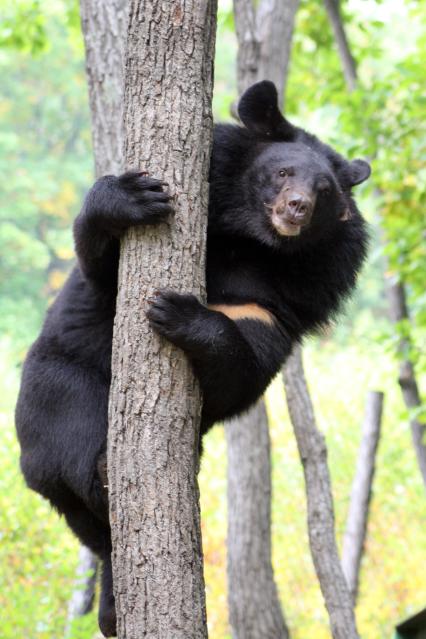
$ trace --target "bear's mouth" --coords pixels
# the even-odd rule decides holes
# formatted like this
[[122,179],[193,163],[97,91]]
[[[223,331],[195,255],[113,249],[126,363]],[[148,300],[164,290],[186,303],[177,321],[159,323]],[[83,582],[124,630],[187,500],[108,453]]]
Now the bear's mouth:
[[309,222],[306,217],[300,218],[302,217],[297,218],[288,211],[288,207],[282,202],[274,204],[263,203],[268,212],[268,217],[274,229],[279,235],[287,237],[294,237],[300,235],[303,227],[307,226]]
[[296,236],[300,235],[303,225],[294,221],[289,220],[285,218],[282,214],[273,209],[270,217],[272,225],[276,231],[280,235],[289,237]]

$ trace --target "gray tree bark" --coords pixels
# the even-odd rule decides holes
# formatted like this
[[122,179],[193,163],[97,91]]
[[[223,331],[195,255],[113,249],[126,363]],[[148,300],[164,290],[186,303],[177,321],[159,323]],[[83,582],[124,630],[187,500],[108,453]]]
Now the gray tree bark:
[[[123,166],[123,123],[122,119],[123,87],[123,59],[127,18],[127,0],[115,0],[105,3],[100,0],[80,0],[81,22],[86,54],[86,69],[92,125],[92,137],[96,177],[109,173],[121,173]],[[69,602],[68,617],[68,633],[73,619],[86,614],[92,610],[93,606],[98,562],[96,557],[88,548],[81,546],[77,571],[76,588]],[[52,260],[52,269],[57,263]]]
[[276,84],[280,101],[282,106],[284,99],[284,95],[290,58],[291,46],[296,11],[300,0],[263,0],[255,6],[253,0],[234,0],[235,27],[238,41],[237,68],[238,89],[240,93],[253,83],[265,79],[271,80]]
[[228,453],[228,596],[230,622],[233,639],[275,639],[288,637],[288,632],[282,613],[273,574],[271,559],[271,496],[270,441],[267,417],[264,402],[260,401],[247,415],[228,422],[226,426],[226,434]]
[[[282,638],[287,639],[289,635],[282,611],[274,579],[271,556],[271,470],[269,429],[265,407],[262,401],[245,416],[225,423],[228,454],[228,599],[230,623],[234,639]],[[256,9],[251,0],[234,0],[235,23],[239,47],[237,59],[237,79],[239,95],[254,82],[267,78],[275,81],[282,107],[287,76],[295,14],[300,0],[263,0]]]
[[[412,411],[421,406],[421,397],[413,364],[407,355],[410,349],[410,336],[399,340],[397,350],[401,360],[398,380],[406,407]],[[337,38],[337,32],[341,33],[345,43],[344,47],[338,46],[348,90],[354,88],[358,80],[355,62],[352,56],[339,10],[336,6],[337,0],[325,0],[326,6],[330,5],[329,15]],[[390,317],[395,324],[402,320],[410,321],[408,306],[406,300],[406,292],[404,282],[385,275],[385,289],[389,302]],[[426,424],[415,418],[410,418],[410,424],[413,443],[419,467],[425,487],[426,487]],[[386,240],[382,232],[382,241],[386,245]]]
[[123,163],[122,145],[123,141],[123,72],[125,39],[128,17],[128,0],[80,0],[81,21],[86,53],[86,73],[88,81],[90,110],[91,110],[93,148],[95,160],[95,172],[97,177],[110,173],[117,174],[122,171]]
[[318,429],[303,370],[300,347],[295,347],[283,370],[283,374],[287,397],[287,402],[304,471],[307,499],[308,528],[311,553],[330,621],[330,626],[333,639],[359,639],[354,613],[352,599],[342,569],[335,538],[334,511],[330,477],[327,461],[327,451],[324,438]]
[[205,279],[205,241],[207,220],[208,186],[207,180],[212,128],[211,106],[213,58],[216,20],[216,2],[185,0],[169,3],[158,0],[131,0],[125,71],[124,113],[125,123],[125,158],[127,167],[149,170],[152,175],[168,181],[176,199],[176,217],[170,224],[155,228],[131,229],[122,241],[116,316],[114,331],[110,401],[108,455],[110,508],[113,549],[114,590],[117,610],[118,636],[122,639],[158,638],[163,639],[201,639],[207,636],[197,478],[200,405],[200,392],[188,362],[183,353],[153,333],[146,320],[147,300],[159,289],[172,289],[204,297]]
[[342,567],[354,604],[356,603],[358,591],[360,568],[367,530],[368,516],[375,470],[376,453],[380,437],[381,423],[384,397],[382,392],[370,391],[367,396],[364,421],[355,474],[352,486],[349,509],[343,541],[342,554]]

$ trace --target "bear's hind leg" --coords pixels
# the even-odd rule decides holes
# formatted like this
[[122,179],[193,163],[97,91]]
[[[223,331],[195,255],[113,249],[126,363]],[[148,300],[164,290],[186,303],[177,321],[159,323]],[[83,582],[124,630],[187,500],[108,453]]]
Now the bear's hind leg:
[[63,512],[68,525],[82,543],[86,546],[102,559],[109,553],[110,547],[110,528],[102,522],[91,512],[87,509],[83,502],[79,502],[79,504],[72,508],[69,508]]
[[111,554],[107,554],[104,559],[101,581],[101,590],[99,608],[99,626],[101,631],[105,637],[116,637],[116,616],[115,601],[113,591],[113,583],[111,559]]
[[81,502],[80,506],[66,511],[64,515],[69,526],[84,545],[98,555],[103,562],[103,566],[101,580],[101,588],[99,608],[99,626],[105,637],[112,637],[116,636],[116,621],[115,604],[113,592],[113,585],[111,561],[111,548],[110,531],[109,527],[105,525],[91,512]]

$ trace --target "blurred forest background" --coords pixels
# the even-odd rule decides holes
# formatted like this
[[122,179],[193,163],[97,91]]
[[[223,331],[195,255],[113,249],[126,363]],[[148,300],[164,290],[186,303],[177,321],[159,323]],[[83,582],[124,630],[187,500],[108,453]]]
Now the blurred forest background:
[[[306,343],[305,364],[319,423],[327,439],[336,510],[338,540],[343,532],[359,440],[365,397],[369,388],[385,391],[385,409],[357,610],[360,631],[364,639],[391,638],[397,621],[425,606],[426,510],[425,490],[411,440],[409,418],[426,419],[424,404],[409,415],[398,387],[398,344],[407,336],[406,353],[414,363],[421,390],[426,388],[426,129],[425,106],[426,14],[419,0],[342,0],[341,6],[354,57],[358,64],[358,87],[348,94],[326,11],[318,0],[302,0],[297,16],[287,94],[286,115],[350,157],[369,157],[374,177],[358,191],[358,201],[371,226],[371,251],[354,300],[348,306],[345,317],[326,335]],[[47,306],[63,282],[73,258],[71,226],[82,199],[93,180],[90,122],[78,4],[72,0],[0,0],[0,70],[2,99],[0,105],[0,470],[0,602],[2,639],[56,639],[63,636],[78,556],[78,544],[58,517],[42,499],[26,489],[18,468],[18,449],[14,432],[13,413],[23,356],[39,330]],[[273,447],[273,541],[275,576],[293,639],[329,638],[328,622],[310,557],[306,528],[303,476],[285,405],[282,385],[278,380],[267,392]],[[200,476],[209,627],[212,639],[229,639],[226,597],[226,457],[223,429],[217,426],[207,438]],[[214,111],[216,120],[230,120],[230,106],[236,98],[235,60],[236,46],[231,1],[221,1],[219,14]],[[384,285],[385,277],[404,281],[411,319],[391,324]],[[93,637],[98,629],[94,613],[73,623],[72,639]]]

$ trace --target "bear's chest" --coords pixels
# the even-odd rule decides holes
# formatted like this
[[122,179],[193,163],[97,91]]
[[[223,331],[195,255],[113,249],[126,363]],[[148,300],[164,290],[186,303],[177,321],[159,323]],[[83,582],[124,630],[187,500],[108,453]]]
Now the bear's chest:
[[276,280],[273,266],[268,259],[253,248],[228,246],[224,243],[216,243],[214,245],[209,244],[207,255],[207,286],[208,302],[212,304],[223,303],[239,303],[250,302],[265,303],[276,297]]

